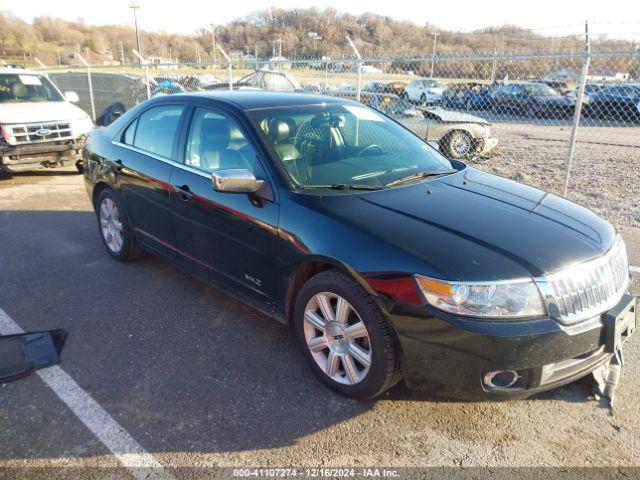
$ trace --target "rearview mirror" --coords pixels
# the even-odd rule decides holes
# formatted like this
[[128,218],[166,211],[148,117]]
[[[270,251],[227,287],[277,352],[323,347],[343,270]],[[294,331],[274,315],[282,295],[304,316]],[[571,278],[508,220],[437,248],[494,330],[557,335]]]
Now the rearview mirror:
[[264,181],[256,179],[254,175],[247,169],[223,169],[212,172],[212,183],[214,191],[234,193],[255,193],[264,185]]
[[67,91],[64,93],[64,97],[66,101],[71,103],[75,103],[79,102],[79,97],[77,93],[73,91]]

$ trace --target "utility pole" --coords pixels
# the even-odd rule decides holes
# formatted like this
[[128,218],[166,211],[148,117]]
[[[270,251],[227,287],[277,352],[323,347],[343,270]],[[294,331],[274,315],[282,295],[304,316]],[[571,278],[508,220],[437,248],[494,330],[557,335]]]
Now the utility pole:
[[[134,20],[136,39],[137,49],[136,49],[139,54],[142,55],[142,50],[141,50],[139,33],[137,19],[137,11],[140,7],[138,3],[137,2],[133,2],[129,4],[129,8],[133,9]],[[142,65],[142,61],[140,58],[140,65]]]
[[124,42],[120,41],[120,46],[121,60],[121,64],[124,65],[125,63],[124,48],[123,43]]
[[432,53],[431,72],[431,78],[435,77],[434,76],[435,62],[436,48],[437,40],[437,36],[441,34],[434,32],[432,32],[433,38],[433,49]]
[[493,58],[491,74],[491,82],[493,83],[495,82],[497,54],[497,48],[495,32],[492,32],[493,44]]
[[362,58],[360,54],[355,45],[348,34],[346,37],[350,46],[356,55],[357,61],[356,65],[357,69],[357,73],[356,96],[356,101],[360,102],[361,96],[362,70]]
[[574,109],[574,116],[570,139],[568,157],[566,167],[563,195],[566,199],[568,192],[568,188],[572,161],[574,156],[578,130],[581,114],[582,104],[584,96],[584,92],[590,64],[590,43],[588,23],[589,22],[585,21],[585,45],[584,56],[580,80],[576,97],[576,105]]
[[211,24],[212,34],[212,56],[214,64],[217,62],[217,50],[216,43],[215,28],[216,28],[215,24]]

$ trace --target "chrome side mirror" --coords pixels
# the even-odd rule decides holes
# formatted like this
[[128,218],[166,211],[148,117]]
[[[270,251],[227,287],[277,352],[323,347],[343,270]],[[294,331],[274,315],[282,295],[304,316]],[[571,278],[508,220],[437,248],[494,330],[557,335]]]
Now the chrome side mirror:
[[212,172],[212,186],[215,191],[234,193],[255,193],[264,185],[264,181],[256,179],[254,175],[247,169],[223,169]]

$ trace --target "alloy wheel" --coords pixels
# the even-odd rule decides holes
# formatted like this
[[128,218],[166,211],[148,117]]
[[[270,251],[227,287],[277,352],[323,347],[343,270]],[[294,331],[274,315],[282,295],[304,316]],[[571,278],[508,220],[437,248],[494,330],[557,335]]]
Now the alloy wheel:
[[111,252],[118,254],[122,249],[124,241],[124,233],[122,223],[118,209],[114,201],[110,198],[104,198],[100,204],[99,217],[101,232],[105,243]]
[[471,146],[472,141],[469,135],[463,132],[456,132],[451,139],[451,149],[459,156],[463,156],[467,154],[471,151],[472,145]]
[[341,384],[354,385],[362,381],[369,371],[372,360],[372,350],[368,331],[364,322],[352,306],[343,298],[336,294],[328,292],[320,292],[312,297],[306,305],[304,315],[304,333],[308,348],[317,365],[328,377]]

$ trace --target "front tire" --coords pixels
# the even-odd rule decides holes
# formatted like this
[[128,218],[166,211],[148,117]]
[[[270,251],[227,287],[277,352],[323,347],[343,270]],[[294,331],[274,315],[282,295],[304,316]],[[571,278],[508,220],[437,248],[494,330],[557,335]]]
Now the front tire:
[[101,238],[108,253],[117,260],[125,262],[133,261],[143,256],[145,252],[139,245],[134,237],[133,230],[129,224],[126,217],[125,212],[115,194],[111,189],[107,188],[100,193],[96,206],[96,210]]
[[401,377],[400,358],[393,333],[376,302],[352,277],[338,270],[329,270],[313,276],[302,288],[297,296],[294,313],[294,327],[305,356],[312,370],[325,384],[342,395],[361,400],[366,400],[378,396],[398,382]]
[[443,139],[441,143],[441,150],[448,158],[455,159],[465,158],[473,152],[474,148],[474,140],[468,132],[458,130],[447,134]]

